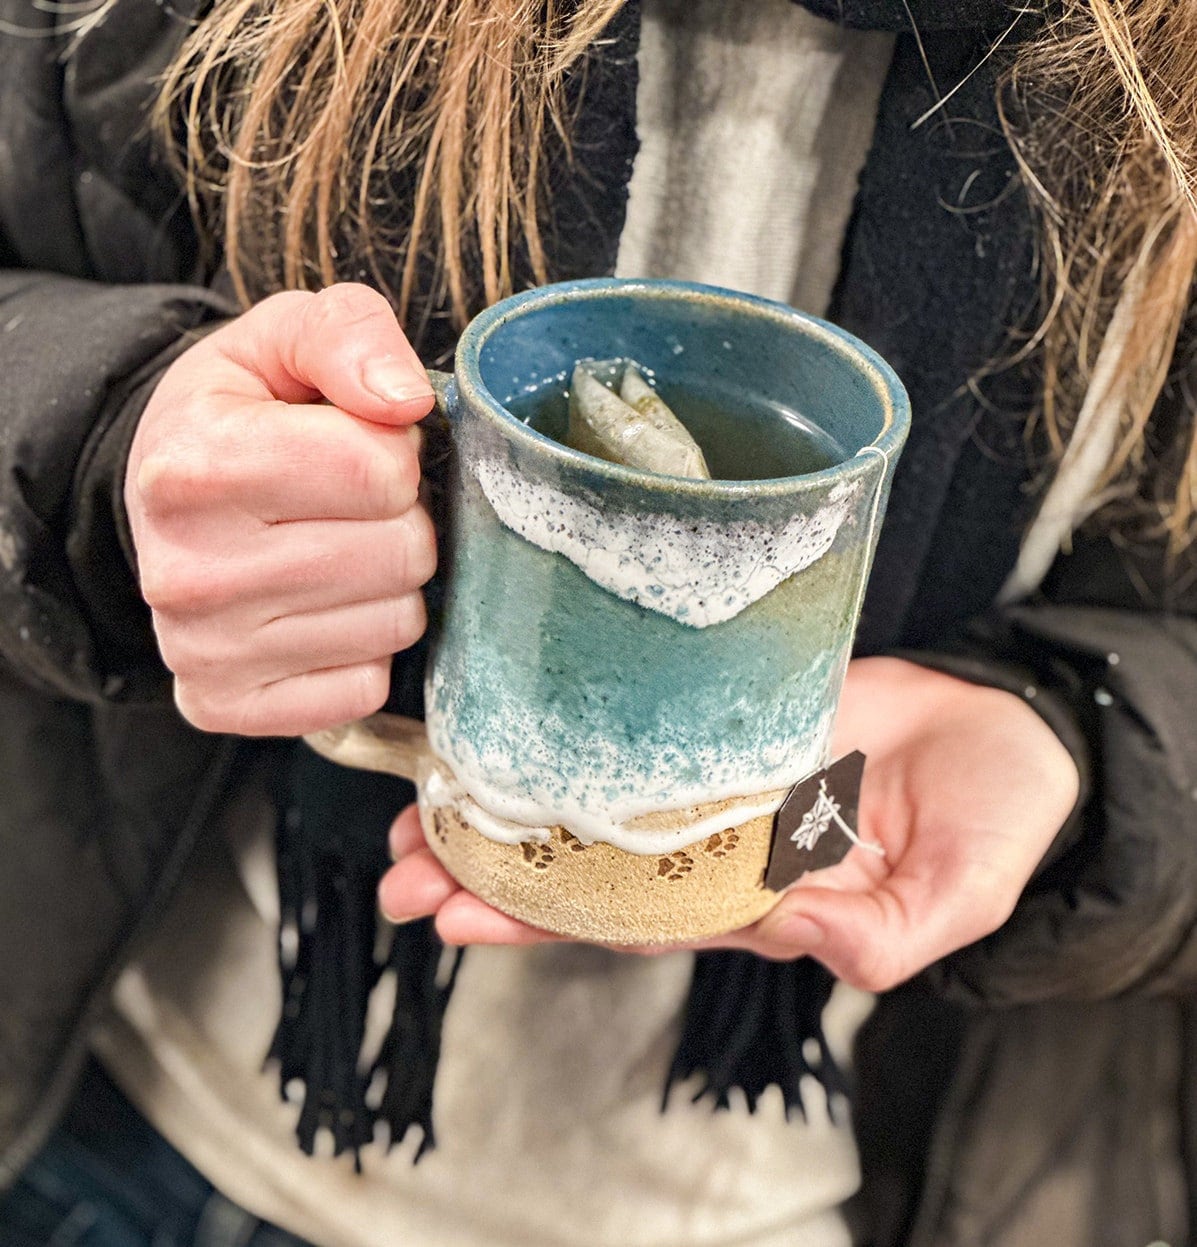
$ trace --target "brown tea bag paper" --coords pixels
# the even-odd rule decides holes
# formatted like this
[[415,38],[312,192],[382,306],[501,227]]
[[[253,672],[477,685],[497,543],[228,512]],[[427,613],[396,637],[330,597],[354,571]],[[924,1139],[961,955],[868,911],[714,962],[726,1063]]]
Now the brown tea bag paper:
[[656,392],[649,386],[633,363],[625,364],[618,395],[597,378],[617,372],[618,361],[584,361],[575,366],[570,387],[568,444],[575,449],[615,463],[667,475],[704,479],[711,475],[699,446]]

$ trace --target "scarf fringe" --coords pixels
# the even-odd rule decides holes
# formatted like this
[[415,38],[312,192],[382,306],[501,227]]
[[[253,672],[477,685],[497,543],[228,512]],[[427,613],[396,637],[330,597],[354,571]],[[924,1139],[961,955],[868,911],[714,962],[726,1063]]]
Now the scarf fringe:
[[775,1083],[782,1091],[787,1118],[793,1108],[806,1117],[802,1080],[812,1076],[824,1090],[833,1120],[848,1094],[848,1083],[828,1047],[821,1018],[835,981],[824,967],[807,957],[794,962],[773,962],[739,950],[697,953],[692,984],[685,1010],[681,1038],[661,1097],[664,1111],[675,1088],[697,1076],[702,1080],[691,1101],[712,1098],[716,1110],[730,1109],[732,1089],[740,1088],[752,1113],[766,1088]]
[[[432,1097],[444,1009],[452,989],[460,954],[454,955],[446,983],[438,983],[438,968],[444,949],[429,920],[392,928],[389,950],[379,953],[376,888],[386,865],[386,831],[396,812],[414,799],[414,790],[403,781],[345,770],[297,746],[286,791],[280,795],[277,852],[281,917],[279,947],[284,1005],[267,1060],[276,1062],[283,1098],[301,1105],[295,1132],[302,1151],[312,1155],[322,1130],[331,1136],[334,1156],[350,1150],[360,1172],[362,1147],[374,1141],[379,1123],[386,1122],[391,1147],[403,1140],[413,1124],[423,1131],[416,1158],[433,1146]],[[362,1059],[370,997],[388,968],[395,974],[395,1003],[388,1031],[372,1064]]]
[[359,1149],[372,1140],[374,1123],[366,1102],[367,1083],[358,1070],[369,996],[382,970],[374,961],[374,894],[378,875],[352,866],[333,852],[305,853],[306,846],[287,836],[279,852],[280,895],[283,899],[279,952],[283,982],[283,1010],[267,1059],[277,1061],[281,1091],[288,1100],[297,1081],[303,1084],[302,1105],[295,1132],[303,1152],[313,1155],[319,1131],[331,1131],[334,1155],[351,1149],[360,1169]]
[[421,1128],[422,1138],[412,1160],[414,1164],[436,1144],[433,1120],[433,1090],[439,1059],[444,1014],[460,967],[463,949],[455,949],[448,953],[449,968],[444,983],[438,981],[447,950],[435,933],[432,921],[427,920],[397,928],[389,964],[396,977],[396,998],[391,1024],[372,1071],[386,1081],[377,1117],[388,1125],[392,1145],[402,1139],[413,1124]]

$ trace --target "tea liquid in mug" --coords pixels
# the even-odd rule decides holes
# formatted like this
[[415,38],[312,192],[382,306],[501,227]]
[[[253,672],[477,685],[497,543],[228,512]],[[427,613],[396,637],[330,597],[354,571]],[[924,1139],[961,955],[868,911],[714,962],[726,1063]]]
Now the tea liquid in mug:
[[[653,387],[698,443],[715,480],[761,480],[802,475],[823,470],[849,458],[836,439],[801,414],[765,397],[731,389],[725,394],[687,391],[684,385],[662,383]],[[545,387],[510,398],[503,405],[514,416],[551,439],[565,443],[569,420],[567,383],[546,383]]]

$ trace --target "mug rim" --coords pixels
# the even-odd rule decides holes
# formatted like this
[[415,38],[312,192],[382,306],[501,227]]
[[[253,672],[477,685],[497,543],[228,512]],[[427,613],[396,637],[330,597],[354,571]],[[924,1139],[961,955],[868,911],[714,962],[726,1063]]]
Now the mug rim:
[[[887,463],[900,449],[908,432],[911,416],[909,397],[895,370],[871,347],[843,328],[777,301],[722,287],[675,279],[598,277],[548,284],[509,296],[480,312],[463,331],[455,352],[454,382],[460,396],[503,428],[504,434],[549,457],[639,488],[688,494],[755,495],[793,492],[864,474],[876,466],[877,455]],[[846,459],[814,472],[759,479],[700,479],[651,472],[608,461],[574,449],[534,429],[505,408],[483,382],[480,369],[481,351],[487,340],[504,325],[534,309],[557,304],[630,294],[651,298],[682,298],[723,304],[776,322],[789,331],[798,330],[841,356],[870,385],[882,408],[882,426],[877,435]]]

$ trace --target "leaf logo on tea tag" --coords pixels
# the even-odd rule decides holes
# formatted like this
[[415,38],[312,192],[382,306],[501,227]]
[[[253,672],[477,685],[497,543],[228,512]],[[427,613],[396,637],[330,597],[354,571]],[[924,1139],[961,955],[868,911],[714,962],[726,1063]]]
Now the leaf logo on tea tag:
[[806,873],[839,864],[854,845],[877,854],[883,853],[881,846],[863,842],[856,831],[860,788],[865,764],[865,754],[856,750],[796,784],[776,814],[773,840],[764,882],[770,890],[781,891]]
[[814,805],[804,814],[798,828],[791,834],[790,839],[799,850],[813,850],[821,837],[828,829],[833,819],[845,831],[850,831],[840,816],[840,806],[826,791],[826,776],[819,780],[819,794]]

